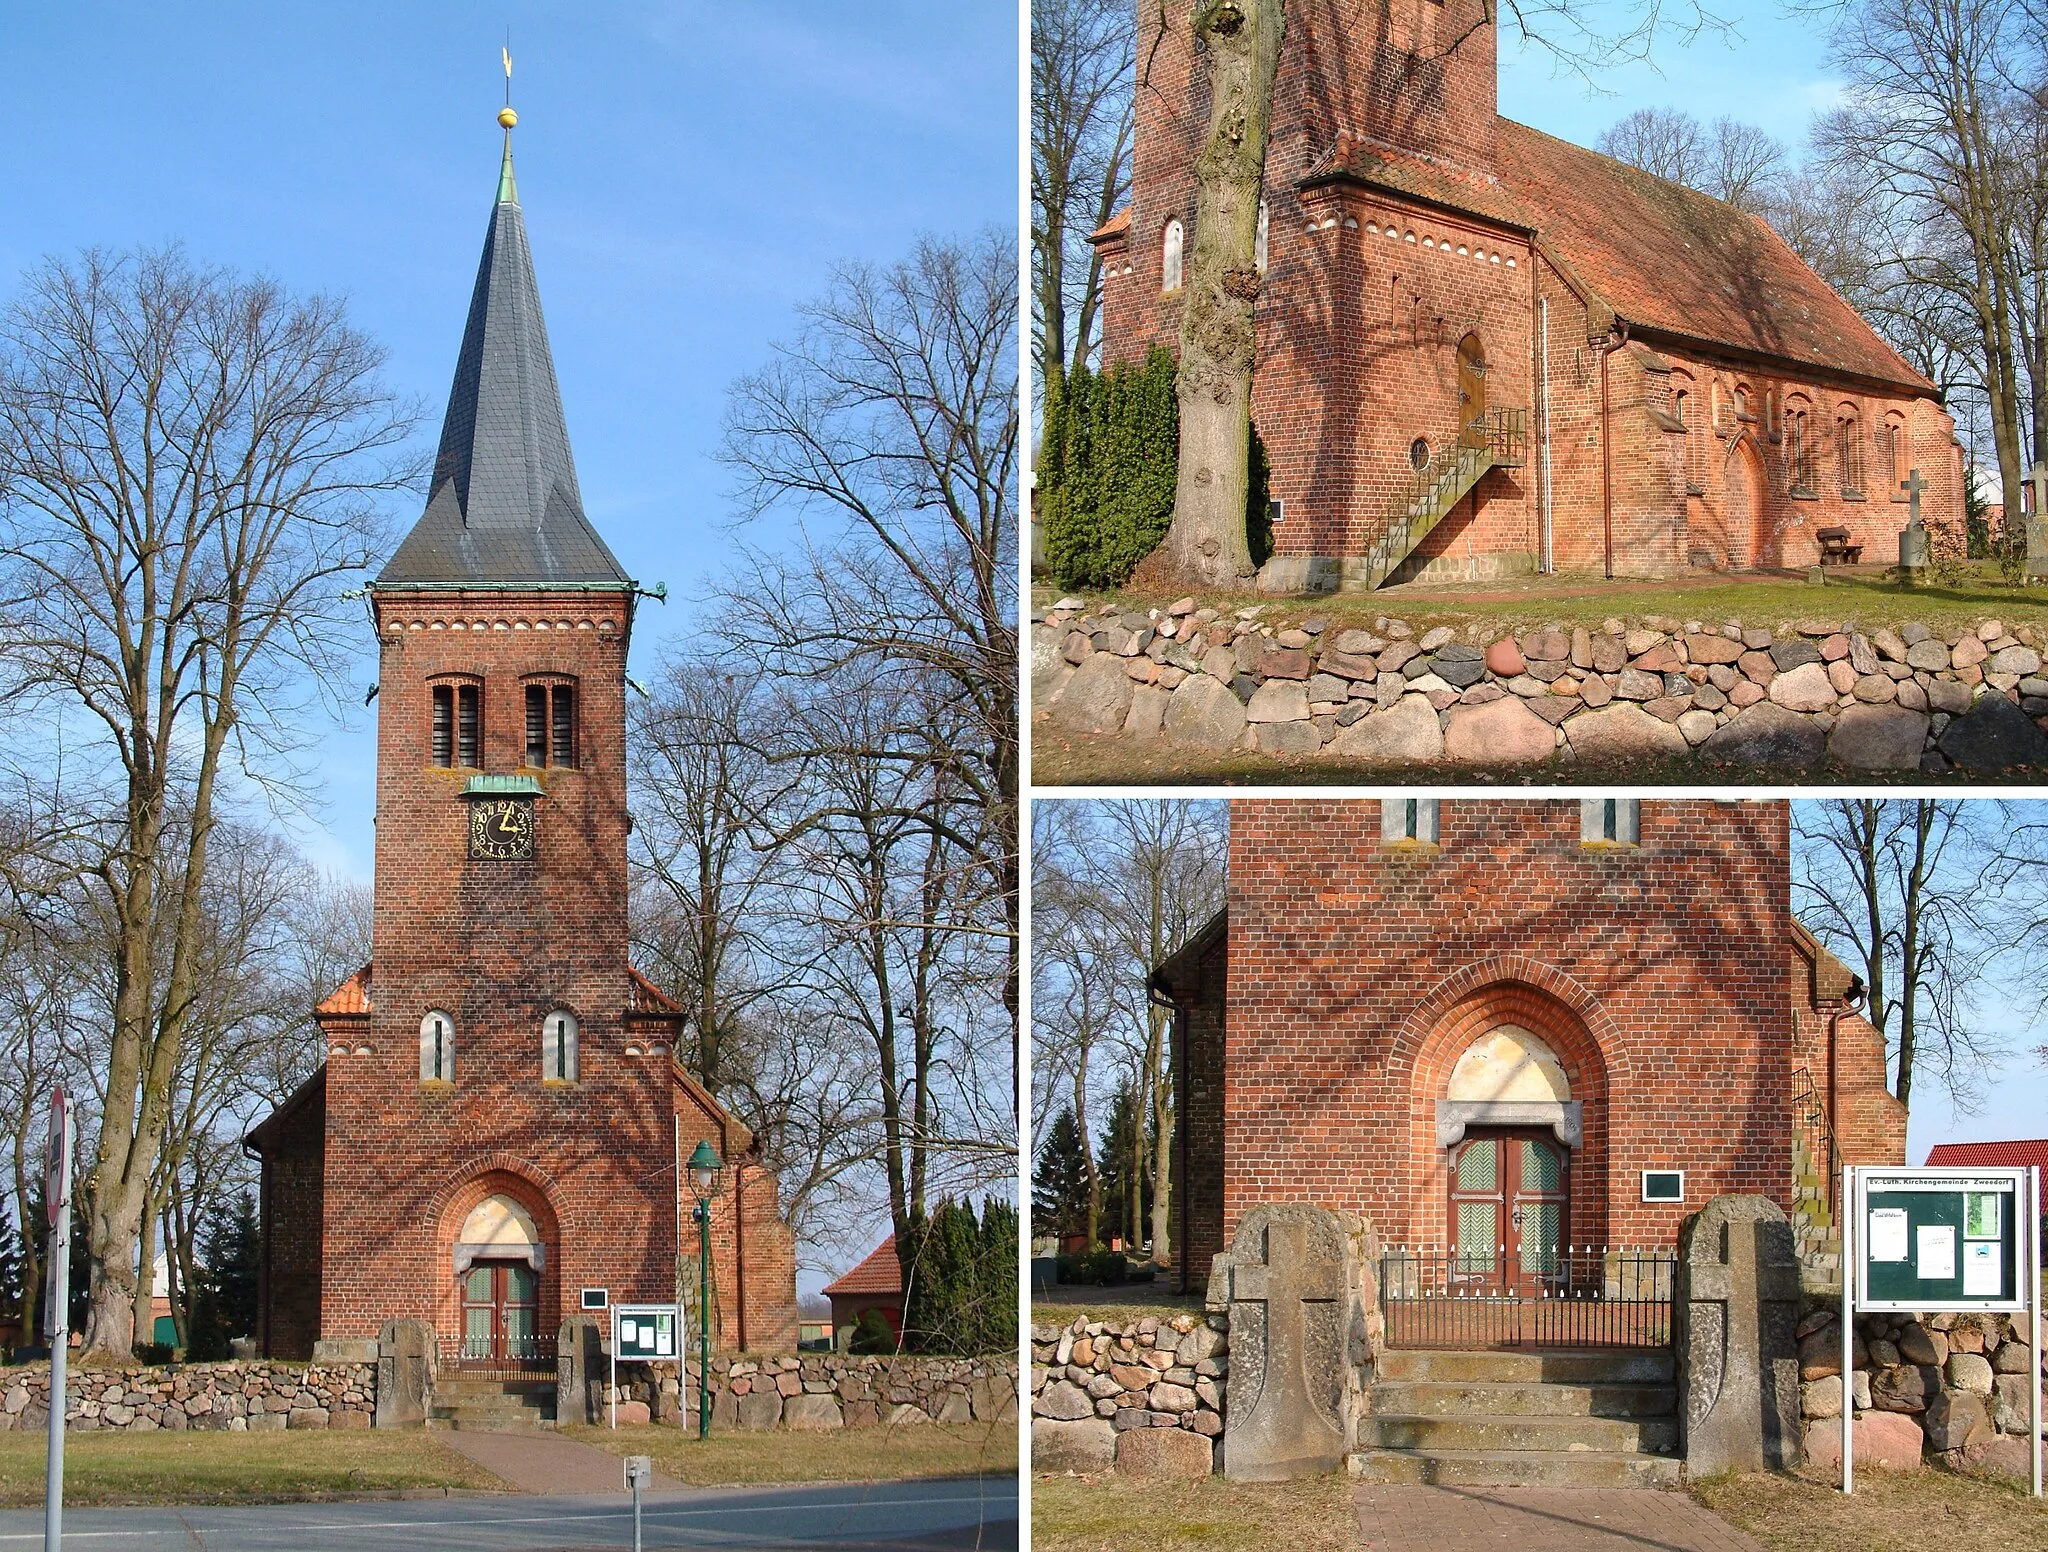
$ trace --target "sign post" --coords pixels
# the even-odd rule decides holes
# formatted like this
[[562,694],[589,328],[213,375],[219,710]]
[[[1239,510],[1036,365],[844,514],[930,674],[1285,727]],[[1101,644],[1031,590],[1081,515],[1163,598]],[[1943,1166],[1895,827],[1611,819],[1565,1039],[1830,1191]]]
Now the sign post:
[[47,1432],[45,1552],[59,1552],[62,1544],[63,1473],[68,1353],[69,1261],[71,1218],[71,1156],[70,1111],[62,1088],[52,1093],[44,1174],[49,1272],[46,1287],[44,1322],[51,1349],[50,1399]]
[[617,1428],[617,1366],[621,1357],[629,1361],[654,1361],[675,1360],[678,1364],[678,1395],[682,1393],[682,1307],[678,1304],[614,1304],[612,1308],[611,1375],[611,1428]]
[[634,1552],[642,1552],[641,1499],[643,1488],[651,1478],[651,1456],[635,1455],[624,1458],[624,1469],[626,1482],[633,1496],[634,1516]]
[[2033,1494],[2042,1495],[2040,1331],[2042,1288],[2039,1244],[2040,1184],[2038,1167],[1900,1168],[1849,1165],[1843,1172],[1842,1492],[1853,1492],[1853,1317],[1856,1312],[1930,1313],[2003,1312],[2026,1318],[2030,1357],[2029,1405]]

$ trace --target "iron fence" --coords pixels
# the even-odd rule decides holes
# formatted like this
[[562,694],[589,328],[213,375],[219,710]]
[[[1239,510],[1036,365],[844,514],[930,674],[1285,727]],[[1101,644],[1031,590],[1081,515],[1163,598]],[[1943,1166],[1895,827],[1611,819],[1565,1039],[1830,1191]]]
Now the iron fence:
[[437,1340],[439,1366],[483,1373],[516,1376],[554,1373],[557,1361],[557,1339],[553,1336],[452,1336],[443,1334]]
[[1381,1255],[1379,1285],[1387,1346],[1411,1349],[1662,1347],[1670,1344],[1675,1251],[1643,1247],[1523,1245],[1392,1248]]

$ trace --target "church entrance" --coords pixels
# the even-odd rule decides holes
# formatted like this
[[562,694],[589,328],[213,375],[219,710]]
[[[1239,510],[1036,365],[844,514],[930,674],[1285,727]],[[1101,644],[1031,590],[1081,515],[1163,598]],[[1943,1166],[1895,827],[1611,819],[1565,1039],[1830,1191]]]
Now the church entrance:
[[1741,569],[1758,570],[1776,563],[1777,557],[1772,554],[1761,468],[1751,438],[1743,435],[1730,450],[1724,464],[1722,533],[1730,552],[1730,565]]
[[465,1366],[492,1367],[520,1366],[543,1358],[538,1339],[539,1277],[530,1264],[508,1261],[477,1261],[464,1275],[461,1361]]
[[1464,335],[1457,347],[1457,380],[1460,446],[1483,447],[1486,443],[1484,422],[1486,415],[1486,362],[1480,337],[1475,332]]
[[1450,1176],[1447,1231],[1453,1251],[1453,1285],[1511,1288],[1533,1297],[1559,1277],[1568,1240],[1567,1155],[1554,1139],[1529,1130],[1503,1129],[1472,1135],[1456,1149]]

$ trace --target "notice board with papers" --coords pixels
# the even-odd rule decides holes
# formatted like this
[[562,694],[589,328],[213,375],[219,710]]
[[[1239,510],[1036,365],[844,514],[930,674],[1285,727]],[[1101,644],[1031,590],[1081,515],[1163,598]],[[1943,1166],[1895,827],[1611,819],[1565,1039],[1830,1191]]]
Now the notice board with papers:
[[1868,1311],[1930,1312],[1984,1310],[2016,1312],[2028,1307],[2027,1258],[2034,1254],[2024,1172],[2019,1168],[1855,1170],[1855,1246],[1856,1308]]

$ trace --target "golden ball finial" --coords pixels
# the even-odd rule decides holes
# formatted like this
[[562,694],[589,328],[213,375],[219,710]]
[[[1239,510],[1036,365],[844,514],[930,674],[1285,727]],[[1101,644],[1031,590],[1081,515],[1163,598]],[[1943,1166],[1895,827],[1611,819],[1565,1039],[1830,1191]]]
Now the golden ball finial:
[[518,120],[515,110],[509,106],[505,106],[497,116],[498,122],[508,130],[516,126]]

